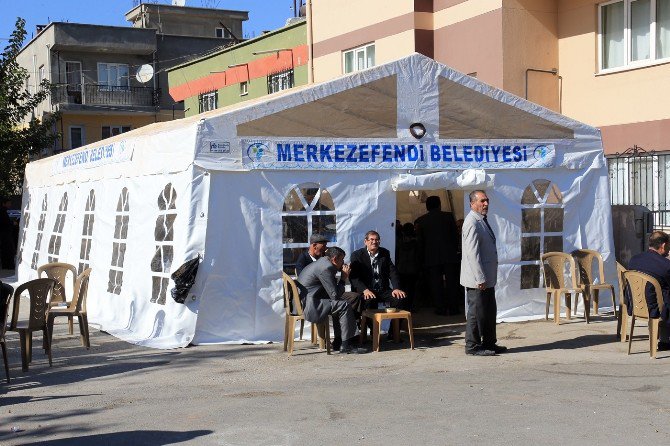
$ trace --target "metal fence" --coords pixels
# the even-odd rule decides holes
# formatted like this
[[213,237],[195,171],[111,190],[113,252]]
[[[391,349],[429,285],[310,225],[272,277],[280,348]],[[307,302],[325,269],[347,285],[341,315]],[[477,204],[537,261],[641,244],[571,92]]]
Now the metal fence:
[[52,86],[51,93],[52,104],[69,104],[92,105],[119,106],[154,106],[158,104],[159,97],[158,92],[149,87],[114,86],[99,84],[57,84]]
[[670,154],[658,154],[653,151],[649,152],[635,145],[621,154],[617,154],[607,159],[611,190],[611,204],[616,205],[641,205],[646,207],[654,214],[654,228],[659,229],[670,229],[670,208],[668,203],[670,188]]

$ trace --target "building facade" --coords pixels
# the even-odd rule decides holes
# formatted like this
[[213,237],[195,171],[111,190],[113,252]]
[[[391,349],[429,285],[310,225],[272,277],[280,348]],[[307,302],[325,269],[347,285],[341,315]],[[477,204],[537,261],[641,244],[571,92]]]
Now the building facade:
[[664,99],[670,92],[661,86],[670,79],[670,0],[423,0],[390,2],[385,0],[342,1],[307,0],[308,42],[311,57],[309,71],[316,83],[393,60],[413,52],[419,52],[487,83],[601,129],[605,153],[609,157],[613,204],[642,204],[655,212],[655,226],[670,227],[670,212],[667,203],[670,190],[670,112]]
[[[55,22],[40,28],[39,33],[21,51],[17,62],[29,72],[26,88],[34,91],[45,78],[52,83],[51,95],[34,111],[37,118],[56,111],[60,113],[57,131],[63,136],[55,147],[44,149],[44,155],[71,149],[152,123],[183,117],[183,104],[174,101],[169,97],[166,69],[190,57],[239,41],[235,33],[241,34],[242,23],[249,15],[243,11],[208,10],[204,8],[183,8],[174,6],[141,4],[125,16],[133,22],[134,27],[121,27]],[[200,31],[194,35],[184,34],[190,32],[192,28],[173,25],[169,13],[176,10],[175,14],[187,15],[194,11],[193,21],[203,20]],[[226,23],[232,32],[217,37],[219,22]],[[144,77],[136,74],[144,66]],[[159,8],[161,22],[157,22]],[[201,35],[205,29],[207,36]]]
[[306,84],[308,80],[308,59],[306,25],[305,19],[294,19],[291,23],[284,27],[177,66],[168,70],[168,79],[170,87],[170,95],[174,101],[184,101],[186,117],[192,115],[281,91],[297,86]]

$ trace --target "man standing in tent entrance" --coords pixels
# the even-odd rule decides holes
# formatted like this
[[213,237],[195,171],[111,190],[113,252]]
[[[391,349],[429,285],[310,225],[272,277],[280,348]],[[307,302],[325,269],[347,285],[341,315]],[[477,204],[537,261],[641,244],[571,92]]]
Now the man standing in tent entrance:
[[507,351],[506,347],[496,345],[496,321],[497,307],[495,297],[495,287],[497,280],[498,260],[496,246],[496,237],[487,219],[489,204],[489,199],[483,190],[475,190],[469,194],[471,210],[464,220],[462,231],[462,246],[461,283],[466,289],[467,300],[466,345],[466,354],[478,356],[490,356]]
[[[426,201],[426,208],[428,212],[416,220],[417,240],[419,247],[419,256],[428,285],[432,302],[435,306],[435,313],[439,315],[456,314],[460,313],[458,300],[463,296],[457,296],[458,266],[458,234],[453,213],[441,211],[441,199],[437,196],[429,196]],[[448,290],[448,294],[445,290],[445,277]]]
[[[328,315],[333,315],[334,340],[332,346],[334,350],[338,350],[342,353],[361,353],[365,351],[353,347],[352,342],[355,335],[356,321],[354,312],[348,301],[358,299],[358,293],[345,293],[344,287],[349,274],[349,266],[344,264],[345,251],[338,247],[331,247],[326,250],[325,255],[304,268],[298,278],[300,288],[301,300],[305,300],[304,316],[306,320],[312,323],[320,323],[327,319]],[[342,272],[339,282],[336,277],[338,271]]]

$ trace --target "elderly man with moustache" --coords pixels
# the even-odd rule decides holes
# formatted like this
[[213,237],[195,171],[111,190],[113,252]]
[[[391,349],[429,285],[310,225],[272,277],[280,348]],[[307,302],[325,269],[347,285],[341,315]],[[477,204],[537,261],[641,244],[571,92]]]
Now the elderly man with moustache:
[[466,354],[477,356],[492,356],[496,354],[505,352],[507,348],[496,344],[496,322],[497,308],[495,296],[495,287],[497,280],[498,260],[496,246],[496,238],[487,218],[489,207],[489,199],[483,190],[475,190],[469,194],[471,210],[464,220],[462,231],[462,244],[461,283],[466,289],[467,300],[466,345]]
[[328,239],[323,235],[315,233],[310,236],[310,245],[308,249],[303,251],[299,256],[296,261],[295,267],[296,271],[296,276],[299,276],[302,271],[306,266],[322,257],[327,248]]
[[387,302],[390,306],[405,310],[408,303],[405,292],[400,289],[399,275],[392,261],[388,250],[379,246],[381,242],[380,235],[375,231],[371,230],[366,233],[364,241],[365,247],[353,252],[351,256],[351,274],[350,279],[352,286],[352,290],[362,294],[364,308],[377,308],[378,302]]

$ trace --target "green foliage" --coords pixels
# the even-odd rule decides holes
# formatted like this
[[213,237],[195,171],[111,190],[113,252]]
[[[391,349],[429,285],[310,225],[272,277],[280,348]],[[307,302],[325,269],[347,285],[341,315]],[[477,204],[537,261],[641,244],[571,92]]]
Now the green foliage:
[[56,114],[50,114],[42,120],[33,117],[30,121],[25,120],[32,114],[35,107],[49,96],[50,84],[48,80],[43,80],[33,95],[26,88],[27,70],[19,66],[17,59],[26,35],[25,20],[17,17],[16,26],[7,45],[0,56],[0,197],[18,193],[22,188],[25,166],[29,159],[36,156],[42,148],[52,146],[59,136],[55,131],[55,123],[58,118]]

